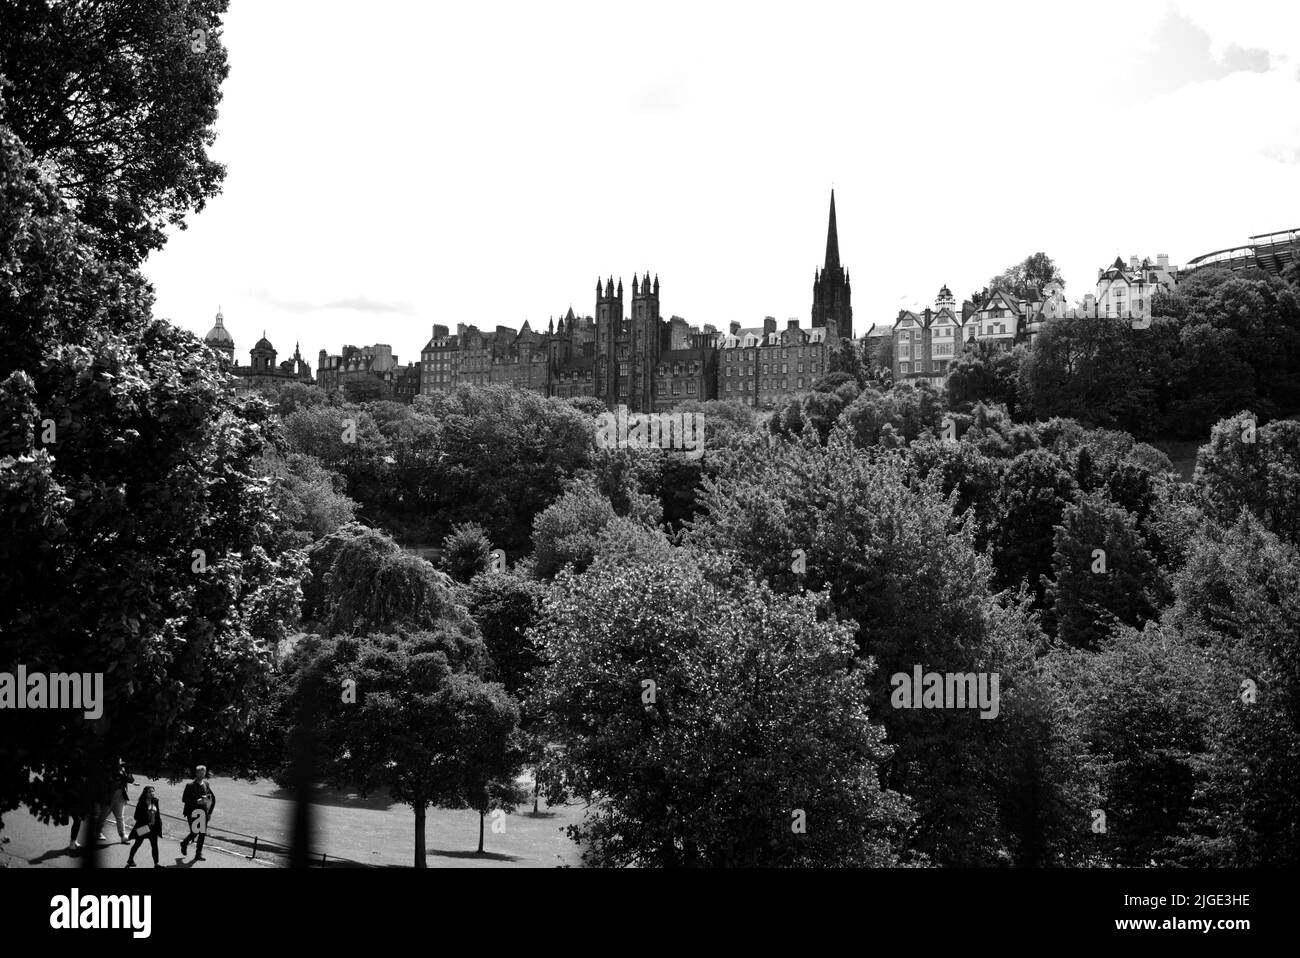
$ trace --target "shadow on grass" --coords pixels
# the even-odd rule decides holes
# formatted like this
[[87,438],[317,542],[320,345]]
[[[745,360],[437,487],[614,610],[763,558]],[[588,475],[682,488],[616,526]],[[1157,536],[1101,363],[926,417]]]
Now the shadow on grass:
[[[377,794],[363,797],[358,793],[319,787],[312,791],[312,804],[330,806],[385,811],[398,804],[390,796]],[[258,798],[266,798],[291,802],[297,799],[292,790],[278,788],[271,792],[254,794]]]
[[456,859],[483,860],[510,862],[520,861],[519,856],[493,852],[487,852],[479,853],[474,851],[434,849],[430,848],[425,851],[428,856]]

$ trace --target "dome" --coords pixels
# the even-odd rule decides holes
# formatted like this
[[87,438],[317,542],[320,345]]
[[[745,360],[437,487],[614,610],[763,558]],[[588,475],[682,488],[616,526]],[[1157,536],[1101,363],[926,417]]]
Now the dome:
[[209,345],[220,344],[228,344],[233,346],[233,338],[225,328],[223,315],[218,311],[214,327],[204,336],[204,342]]
[[258,340],[253,348],[256,350],[274,351],[274,347],[265,336],[265,330],[262,337],[262,338]]

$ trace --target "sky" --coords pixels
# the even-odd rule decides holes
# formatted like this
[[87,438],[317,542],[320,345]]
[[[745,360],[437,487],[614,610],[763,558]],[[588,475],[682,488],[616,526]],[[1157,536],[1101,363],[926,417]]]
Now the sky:
[[855,2],[453,3],[233,0],[219,32],[230,62],[211,155],[229,168],[222,191],[145,263],[160,315],[202,336],[220,306],[241,362],[264,329],[284,360],[298,342],[313,368],[319,349],[387,342],[403,362],[416,361],[434,323],[543,327],[568,309],[594,314],[596,277],[623,278],[629,311],[632,273],[659,275],[661,313],[699,324],[758,326],[765,315],[809,325],[813,277],[824,256],[829,195],[835,190],[841,259],[852,278],[855,334],[929,304],[944,283],[961,299],[1031,252],[1046,251],[1060,266],[1072,301],[1092,290],[1099,269],[1119,257],[1168,255],[1175,264],[1273,230],[1300,227],[1300,4],[1293,0],[1144,2]]

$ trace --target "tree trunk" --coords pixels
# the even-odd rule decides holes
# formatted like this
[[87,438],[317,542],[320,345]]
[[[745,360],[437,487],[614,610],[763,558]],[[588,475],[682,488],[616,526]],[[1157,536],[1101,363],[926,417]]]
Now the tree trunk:
[[535,775],[534,794],[534,805],[533,812],[535,815],[539,812],[538,805],[540,784]]
[[481,855],[484,851],[484,826],[485,812],[480,810],[480,823],[477,853]]
[[423,803],[419,803],[414,806],[415,816],[415,857],[414,868],[427,868],[425,840],[426,807]]

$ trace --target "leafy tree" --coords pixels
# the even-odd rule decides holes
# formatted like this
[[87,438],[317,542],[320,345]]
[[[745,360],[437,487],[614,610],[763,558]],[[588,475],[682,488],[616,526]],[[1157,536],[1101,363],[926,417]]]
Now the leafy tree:
[[115,751],[143,764],[183,753],[201,737],[205,745],[238,732],[260,685],[267,680],[271,651],[294,624],[304,557],[292,548],[289,527],[260,471],[271,411],[260,399],[239,399],[197,339],[162,322],[147,321],[131,336],[92,330],[88,345],[53,345],[41,365],[11,373],[0,385],[0,558],[8,571],[0,580],[0,671],[13,672],[19,662],[34,671],[103,673],[103,717],[96,722],[70,711],[15,712],[0,729],[4,773],[0,785],[0,810],[24,803],[45,820],[77,807],[77,779],[107,776],[115,757],[104,754],[104,735],[111,734]]
[[[873,701],[890,700],[889,677],[900,672],[910,676],[916,665],[950,672],[999,672],[1006,711],[997,722],[984,721],[971,712],[883,708],[880,716],[896,749],[884,783],[915,800],[918,816],[908,847],[945,864],[993,864],[1011,854],[1013,839],[998,811],[1008,789],[1003,778],[1010,741],[1040,757],[1045,776],[1060,763],[1045,757],[1052,739],[1033,731],[1052,728],[1051,719],[1036,720],[1035,694],[1015,691],[1041,638],[1021,604],[1003,610],[993,599],[989,582],[992,570],[974,544],[973,529],[955,517],[935,475],[920,483],[910,464],[898,452],[855,448],[839,428],[826,445],[782,443],[705,482],[706,513],[690,528],[685,541],[705,552],[732,556],[751,576],[783,594],[827,590],[830,608],[839,620],[857,622],[858,655],[871,658],[880,668],[870,682]],[[1017,818],[1014,827],[1037,830],[1038,839],[1020,836],[1013,843],[1031,853],[1052,843],[1048,836],[1058,834],[1051,809],[1069,804],[1045,800],[1044,814]],[[1066,780],[1052,776],[1034,785],[1045,795],[1068,787]]]
[[1106,832],[1081,835],[1078,844],[1088,855],[1087,863],[1137,867],[1178,864],[1184,858],[1178,849],[1191,819],[1192,807],[1207,750],[1209,725],[1211,673],[1201,652],[1170,628],[1152,623],[1143,630],[1122,627],[1095,652],[1063,651],[1051,654],[1044,663],[1055,678],[1057,708],[1067,711],[1083,742],[1079,754],[1087,757],[1077,771],[1097,797],[1083,808],[1090,825],[1092,808],[1106,813]]
[[1288,420],[1259,426],[1252,413],[1244,412],[1215,424],[1208,442],[1198,453],[1194,483],[1207,514],[1222,523],[1233,523],[1244,509],[1259,518],[1269,530],[1296,545],[1300,545],[1300,423]]
[[579,571],[586,568],[595,557],[599,532],[615,518],[615,513],[609,502],[588,484],[579,483],[561,495],[535,519],[533,531],[535,570],[537,576],[546,579],[553,578],[565,565],[572,565]]
[[1208,522],[1190,549],[1187,564],[1177,575],[1174,605],[1166,617],[1168,626],[1182,635],[1213,668],[1208,695],[1208,746],[1181,850],[1180,863],[1226,867],[1277,867],[1300,859],[1300,732],[1300,655],[1296,647],[1300,630],[1300,555],[1248,514],[1227,529]]
[[370,377],[359,379],[347,379],[342,386],[342,394],[346,402],[353,404],[371,403],[384,399],[386,392],[385,385],[377,379]]
[[866,665],[855,667],[849,627],[819,619],[813,597],[781,597],[742,579],[723,588],[705,577],[696,558],[686,557],[629,567],[598,564],[581,575],[561,572],[534,633],[546,660],[538,679],[537,703],[573,791],[593,802],[585,821],[568,829],[591,865],[891,865],[899,833],[910,817],[902,798],[880,787],[878,768],[888,755],[881,728],[867,715]]
[[340,541],[329,571],[324,576],[325,586],[323,626],[329,634],[364,634],[369,632],[418,630],[432,628],[444,619],[453,619],[459,627],[466,627],[467,615],[455,600],[450,579],[424,560],[401,550],[390,538],[374,530],[366,530]]
[[294,528],[305,534],[303,544],[331,533],[354,520],[357,504],[342,493],[343,477],[321,465],[315,458],[297,453],[282,455],[273,448],[269,448],[262,461],[262,472],[273,479],[279,511]]
[[994,583],[996,587],[1016,589],[1024,582],[1040,603],[1043,597],[1042,579],[1053,569],[1054,528],[1062,523],[1065,507],[1073,500],[1077,488],[1073,477],[1057,458],[1042,449],[1022,453],[1010,463],[1004,475],[995,508],[996,514],[991,533],[992,556],[996,572]]
[[1054,538],[1053,578],[1047,585],[1047,601],[1060,639],[1072,646],[1096,649],[1115,624],[1138,626],[1155,615],[1157,566],[1145,547],[1135,518],[1098,491],[1066,506]]
[[464,583],[468,582],[477,574],[486,570],[490,559],[491,545],[482,527],[474,523],[464,523],[454,527],[451,533],[442,541],[442,569],[455,580]]
[[967,412],[978,402],[1004,405],[1014,416],[1020,405],[1019,369],[1027,350],[1022,345],[1009,350],[986,341],[979,341],[965,347],[953,365],[946,382],[946,396],[949,409]]
[[[286,711],[311,725],[317,736],[315,764],[322,779],[367,793],[384,791],[413,808],[415,815],[415,868],[426,868],[426,815],[429,805],[461,807],[483,801],[471,791],[480,781],[509,776],[514,768],[514,725],[518,710],[499,685],[482,682],[477,673],[486,660],[482,644],[472,629],[457,628],[454,617],[442,620],[435,629],[401,638],[380,634],[331,638],[308,637],[296,648],[285,672]],[[354,701],[340,691],[350,682]]]
[[[162,0],[106,0],[96,3],[8,3],[0,7],[0,119],[28,146],[38,163],[52,175],[60,194],[77,217],[97,230],[95,246],[103,259],[137,265],[150,251],[162,247],[166,226],[184,227],[184,215],[199,210],[219,189],[225,169],[209,157],[206,149],[212,144],[221,84],[228,71],[220,24],[227,0],[192,0],[184,5]],[[196,44],[195,30],[204,31]]]
[[518,695],[523,689],[530,673],[539,662],[538,653],[527,633],[539,614],[544,594],[544,587],[535,580],[511,570],[498,573],[481,573],[472,579],[465,594],[467,606],[482,635],[491,663],[486,674],[489,679],[500,682],[509,694]]
[[1010,266],[1007,270],[990,279],[986,289],[990,291],[1000,289],[1009,294],[1015,299],[1025,299],[1031,293],[1039,293],[1048,283],[1055,282],[1064,287],[1064,280],[1059,268],[1048,254],[1039,252],[1030,255],[1023,261]]
[[883,445],[888,448],[916,440],[925,430],[937,431],[940,423],[940,405],[934,393],[926,384],[918,388],[903,382],[883,394],[871,388],[864,389],[840,414],[839,421],[859,446]]

